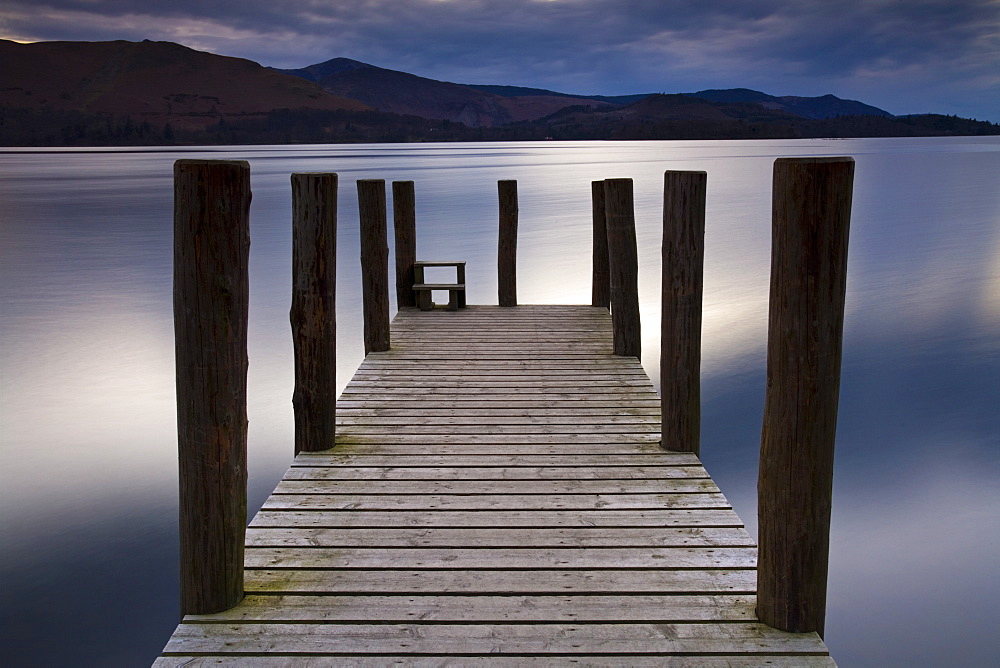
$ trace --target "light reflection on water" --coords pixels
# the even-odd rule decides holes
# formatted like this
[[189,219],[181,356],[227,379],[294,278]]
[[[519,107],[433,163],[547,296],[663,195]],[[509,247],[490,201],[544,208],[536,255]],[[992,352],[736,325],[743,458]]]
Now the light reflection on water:
[[[333,171],[340,173],[338,251],[338,383],[345,385],[362,356],[355,179],[415,180],[420,258],[467,260],[470,303],[496,303],[496,180],[515,177],[519,190],[518,298],[525,303],[587,303],[590,292],[590,180],[624,176],[635,179],[644,364],[657,382],[662,174],[665,169],[699,169],[709,172],[705,291],[703,451],[706,465],[752,530],[763,387],[769,259],[770,179],[773,158],[794,155],[853,155],[857,162],[834,516],[828,643],[844,666],[954,662],[955,640],[970,648],[969,665],[1000,650],[983,621],[1000,616],[992,556],[997,552],[998,523],[1000,322],[1000,140],[956,139],[736,142],[613,142],[209,148],[187,150],[0,150],[0,367],[3,375],[0,516],[4,538],[1,578],[18,583],[3,594],[4,656],[30,663],[142,663],[157,654],[176,620],[176,484],[171,297],[172,162],[181,157],[250,159],[253,178],[249,403],[252,506],[263,501],[290,460],[292,371],[288,316],[290,285],[290,172]],[[79,639],[65,646],[51,642],[53,629]],[[81,608],[98,614],[101,622],[78,620]]]

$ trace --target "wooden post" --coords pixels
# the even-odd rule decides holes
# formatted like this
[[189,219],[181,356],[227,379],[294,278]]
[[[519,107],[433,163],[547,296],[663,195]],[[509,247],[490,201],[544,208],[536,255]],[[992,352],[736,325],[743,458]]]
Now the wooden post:
[[388,258],[385,181],[380,179],[360,179],[357,183],[361,229],[360,233],[365,353],[390,350],[388,282]]
[[641,337],[637,282],[638,266],[634,215],[632,179],[609,179],[604,182],[605,192],[605,208],[608,239],[611,306],[615,355],[641,357]]
[[416,306],[416,298],[412,288],[415,282],[414,267],[416,255],[415,208],[414,181],[394,181],[392,185],[394,224],[397,305],[399,308]]
[[177,160],[174,165],[174,283],[173,292],[178,430],[181,590],[181,615],[217,613],[236,605],[243,597],[243,568],[247,502],[247,415],[246,400],[247,356],[250,169],[246,161]]
[[700,368],[706,192],[708,174],[698,171],[665,171],[664,183],[662,266],[660,379],[661,385],[662,447],[669,450],[688,452],[700,455]]
[[838,406],[848,241],[854,170],[854,160],[842,158],[777,159],[773,166],[772,263],[770,288],[767,381],[758,487],[759,525],[758,618],[775,628],[795,632],[824,631],[835,432]]
[[512,307],[517,305],[516,288],[516,256],[518,215],[517,180],[499,180],[498,184],[499,204],[498,280],[498,293],[499,305],[505,307]]
[[293,395],[295,422],[295,454],[333,448],[335,441],[336,393],[336,241],[338,176],[331,173],[293,173],[291,177],[293,217],[292,278],[292,302],[290,315],[294,352],[295,383]]
[[606,222],[604,181],[592,181],[592,219],[593,223],[592,262],[592,306],[610,308],[611,301],[608,250],[608,240]]

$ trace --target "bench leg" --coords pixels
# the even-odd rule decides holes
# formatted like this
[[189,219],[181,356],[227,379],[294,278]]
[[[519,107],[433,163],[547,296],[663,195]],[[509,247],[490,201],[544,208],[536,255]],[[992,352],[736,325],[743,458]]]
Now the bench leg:
[[419,290],[417,293],[417,303],[421,311],[429,311],[433,309],[433,303],[431,300],[431,292],[427,290]]
[[[462,264],[457,267],[457,282],[462,285],[466,285],[465,266],[466,265]],[[458,308],[466,308],[466,294],[465,289],[462,289],[458,296]]]
[[459,289],[449,289],[449,294],[448,311],[457,311],[459,307]]

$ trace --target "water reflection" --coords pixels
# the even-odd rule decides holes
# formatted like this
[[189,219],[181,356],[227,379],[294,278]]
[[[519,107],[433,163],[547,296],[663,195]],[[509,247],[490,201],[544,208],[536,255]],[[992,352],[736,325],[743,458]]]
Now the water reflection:
[[[852,155],[857,159],[837,468],[828,642],[844,665],[899,665],[953,659],[954,638],[983,658],[1000,649],[980,621],[997,618],[998,587],[991,560],[996,544],[1000,354],[1000,201],[994,178],[1000,171],[1000,140],[980,139],[734,142],[585,142],[506,144],[203,148],[187,150],[0,150],[0,366],[3,376],[0,462],[4,582],[4,656],[46,663],[143,663],[159,652],[176,615],[176,484],[171,293],[172,162],[181,157],[248,158],[253,178],[249,394],[251,505],[262,503],[291,458],[290,229],[290,172],[326,170],[340,173],[338,252],[338,383],[344,387],[362,357],[356,178],[415,180],[420,258],[467,260],[470,303],[496,303],[496,180],[517,178],[520,198],[519,299],[526,303],[587,303],[590,293],[590,181],[620,175],[635,179],[644,365],[657,381],[662,174],[665,169],[697,169],[709,172],[705,286],[703,447],[706,464],[752,530],[763,387],[769,260],[771,163],[781,155]],[[65,647],[51,640],[55,631],[77,639]]]

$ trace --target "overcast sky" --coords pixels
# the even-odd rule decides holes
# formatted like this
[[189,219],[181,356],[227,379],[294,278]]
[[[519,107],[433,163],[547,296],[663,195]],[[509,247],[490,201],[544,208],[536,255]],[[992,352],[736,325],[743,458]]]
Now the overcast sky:
[[523,85],[581,94],[607,94],[692,92],[708,88],[748,87],[777,95],[832,95],[864,101],[897,114],[937,112],[1000,122],[1000,0],[166,0],[4,0],[0,10],[0,37],[22,41],[55,40],[168,40],[220,54],[238,56],[276,67],[301,67],[336,57],[346,57],[427,77],[463,83]]

